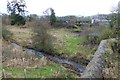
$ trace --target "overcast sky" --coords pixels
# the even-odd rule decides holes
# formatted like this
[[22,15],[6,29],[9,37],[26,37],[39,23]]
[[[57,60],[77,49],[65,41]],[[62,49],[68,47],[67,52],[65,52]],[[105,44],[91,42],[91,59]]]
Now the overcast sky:
[[[110,12],[112,8],[113,7],[117,5],[118,1],[120,1],[120,0],[25,0],[26,2],[27,9],[30,13],[34,14],[43,15],[43,11],[44,11],[48,8],[50,7],[53,8],[57,16],[73,15],[81,15],[85,16],[94,15],[99,13],[104,14],[110,13]],[[0,12],[4,13],[8,13],[7,12],[6,8],[7,0],[1,0],[0,1]],[[12,1],[10,0],[8,0],[8,1]]]

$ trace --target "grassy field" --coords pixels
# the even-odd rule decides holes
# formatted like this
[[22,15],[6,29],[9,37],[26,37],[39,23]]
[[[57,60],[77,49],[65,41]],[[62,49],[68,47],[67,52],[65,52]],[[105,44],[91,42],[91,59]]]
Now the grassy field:
[[12,39],[14,40],[21,45],[27,45],[31,39],[33,34],[30,28],[25,28],[23,29],[19,27],[13,26],[6,26],[7,29],[13,33],[13,35]]
[[16,78],[23,78],[25,77],[24,72],[25,74],[24,69],[26,69],[26,77],[29,78],[54,78],[52,77],[60,78],[58,77],[62,78],[60,77],[67,78],[74,78],[79,77],[78,75],[73,73],[69,70],[66,68],[65,68],[61,65],[51,61],[44,57],[38,57],[32,54],[27,54],[23,51],[21,47],[17,49],[14,48],[9,44],[5,41],[3,41],[3,50],[2,55],[3,61],[2,66],[3,64],[4,73],[8,76]]
[[[83,46],[82,44],[85,40],[84,36],[77,36],[80,34],[72,32],[74,31],[74,29],[60,28],[56,29],[58,28],[52,28],[50,29],[49,29],[48,33],[54,37],[54,43],[53,41],[54,53],[56,55],[63,55],[63,57],[67,58],[72,59],[73,57],[80,56],[85,59],[90,60],[92,58],[92,54],[93,55],[95,50],[93,49],[95,48],[94,46],[92,50],[90,46]],[[23,28],[12,26],[7,26],[7,29],[13,33],[14,34],[12,38],[14,41],[23,46],[26,46],[33,47],[32,42],[32,36],[35,34],[33,33],[31,28]]]
[[[86,41],[86,34],[88,34],[92,32],[95,32],[100,30],[101,32],[103,31],[106,33],[103,33],[101,37],[104,39],[109,38],[109,35],[111,34],[112,30],[108,28],[86,28],[85,26],[85,29],[79,29],[82,32],[74,32],[78,29],[59,28],[50,28],[47,33],[52,36],[54,40],[53,42],[54,52],[52,55],[57,55],[61,57],[66,58],[75,62],[85,65],[87,65],[92,58],[98,46],[97,44],[93,45],[86,45],[82,44]],[[37,77],[78,77],[77,75],[71,72],[62,66],[58,64],[45,59],[42,60],[41,58],[37,60],[39,61],[34,60],[32,61],[28,59],[27,63],[32,63],[33,63],[32,67],[33,67],[37,64],[33,64],[37,62],[41,65],[37,65],[37,67],[36,68],[26,69],[27,71],[27,77],[31,77],[31,76],[36,78]],[[37,33],[33,32],[32,27],[22,28],[15,26],[6,26],[6,27],[9,31],[13,33],[12,40],[16,42],[20,45],[22,46],[26,46],[37,49],[35,47],[34,45],[33,47],[33,36]],[[105,77],[109,76],[116,77],[117,77],[117,65],[118,67],[115,57],[116,59],[116,55],[113,54],[113,52],[108,52],[109,55],[105,56],[107,61],[104,71]],[[13,65],[18,67],[9,66],[6,64],[11,63],[11,58],[7,58],[8,62],[6,61],[2,64],[6,66],[2,67],[4,68],[6,72],[15,77],[24,77],[24,75],[23,66],[22,68],[20,67],[16,64]],[[6,53],[10,53],[12,49],[7,49],[6,46],[8,46],[4,44],[5,48],[4,46],[5,51],[9,51]],[[26,59],[30,57],[29,55],[26,55]],[[17,60],[15,61],[19,62],[21,61]],[[25,53],[23,52],[18,52],[21,53]],[[28,67],[31,67],[29,64]],[[111,66],[113,66],[114,65],[113,69]],[[7,54],[8,56],[11,54]],[[27,64],[26,63],[22,63],[25,64]],[[19,72],[19,74],[16,73]],[[105,32],[108,31],[107,33]],[[109,31],[110,33],[108,33]],[[38,46],[39,48],[39,45]]]
[[[29,69],[26,69],[26,77],[29,78],[54,78],[52,77],[56,78],[54,77],[58,78],[62,78],[60,77],[65,78],[74,78],[79,77],[73,73],[72,73],[68,71],[64,68],[58,64],[52,63],[54,64],[47,65],[42,67]],[[24,72],[25,74],[24,69],[20,69],[19,67],[19,69],[14,67],[6,67],[8,68],[4,68],[6,72],[10,75],[11,75],[15,78],[24,78],[25,77]]]

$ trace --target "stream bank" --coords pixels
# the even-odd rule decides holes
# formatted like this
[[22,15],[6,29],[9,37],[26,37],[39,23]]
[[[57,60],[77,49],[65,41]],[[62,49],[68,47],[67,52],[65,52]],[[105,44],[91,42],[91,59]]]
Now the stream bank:
[[[80,76],[84,71],[85,70],[85,66],[82,65],[72,61],[70,61],[66,59],[64,59],[60,57],[56,56],[52,56],[48,54],[44,53],[46,52],[41,52],[36,50],[32,48],[23,48],[22,46],[24,52],[25,51],[27,52],[25,53],[33,54],[39,57],[46,57],[46,58],[59,64],[61,64],[65,67],[70,69],[73,73],[74,72]],[[22,47],[17,44],[12,42],[10,42],[14,49],[15,48],[21,48],[19,47]],[[72,69],[73,70],[71,70],[71,69]]]

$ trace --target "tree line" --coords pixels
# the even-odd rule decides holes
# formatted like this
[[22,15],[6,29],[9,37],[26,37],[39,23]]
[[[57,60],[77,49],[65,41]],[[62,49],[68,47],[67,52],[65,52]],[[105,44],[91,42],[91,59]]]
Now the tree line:
[[[7,5],[7,10],[9,14],[10,20],[11,25],[16,25],[14,24],[21,25],[25,25],[26,21],[25,14],[29,11],[24,10],[27,8],[26,4],[24,0],[20,0],[19,2],[16,0],[14,0],[10,2],[8,0]],[[52,25],[56,22],[56,18],[55,14],[54,9],[50,8],[50,13],[51,11],[50,16],[48,14],[47,16],[51,17],[49,18],[51,26]],[[29,21],[31,21],[32,17],[29,16]]]

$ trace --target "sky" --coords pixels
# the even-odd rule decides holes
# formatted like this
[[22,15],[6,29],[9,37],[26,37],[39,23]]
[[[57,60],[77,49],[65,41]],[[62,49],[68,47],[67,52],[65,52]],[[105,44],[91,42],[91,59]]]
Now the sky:
[[[97,14],[106,14],[110,13],[111,9],[117,5],[120,0],[24,0],[26,1],[27,11],[29,11],[30,15],[31,14],[43,15],[43,11],[44,11],[48,8],[53,8],[55,12],[56,16],[64,16],[69,15],[84,16],[89,16]],[[7,0],[0,0],[0,12],[3,13],[7,13],[7,9],[6,8]],[[12,0],[10,0],[7,1],[11,1]]]

